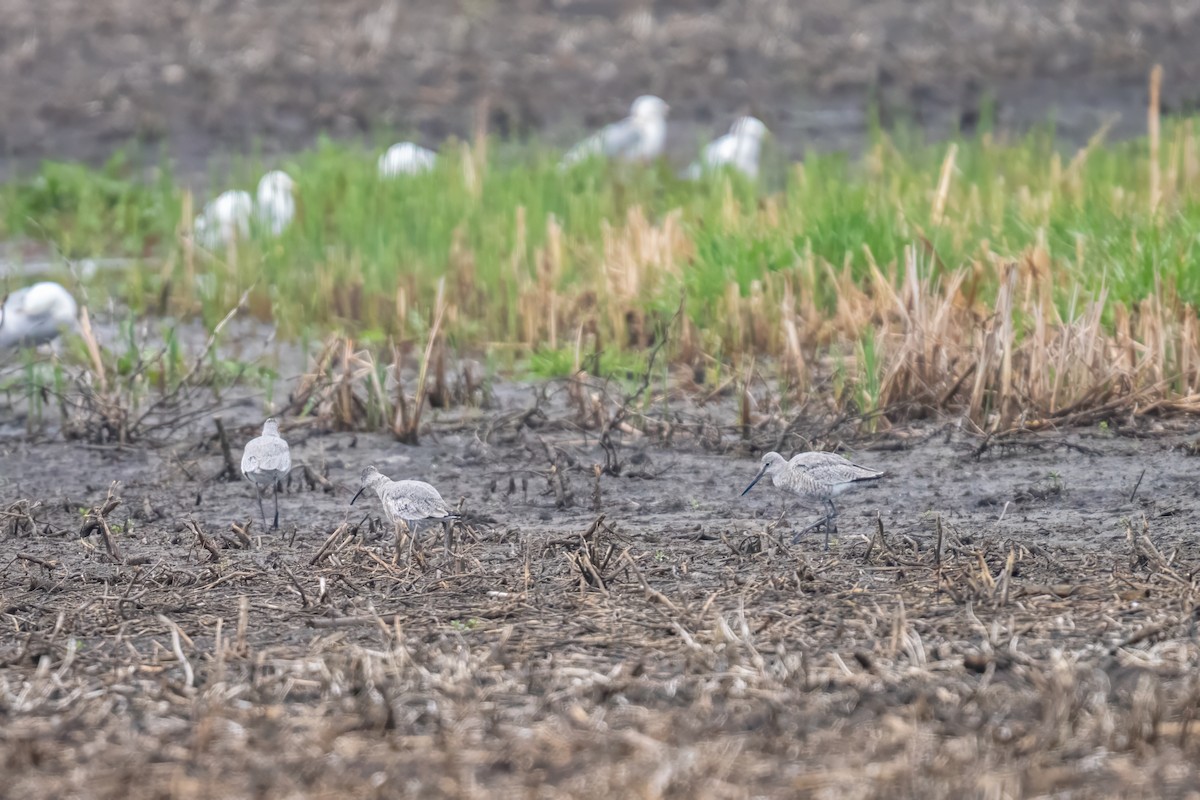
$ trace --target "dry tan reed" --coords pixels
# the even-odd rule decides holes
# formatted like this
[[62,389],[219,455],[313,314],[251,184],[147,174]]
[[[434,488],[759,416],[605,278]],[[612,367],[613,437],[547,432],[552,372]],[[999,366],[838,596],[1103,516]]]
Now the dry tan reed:
[[[1195,309],[1163,285],[1131,308],[1110,299],[1104,290],[1092,298],[1079,294],[1063,313],[1055,302],[1055,285],[1064,281],[1067,266],[1081,268],[1087,255],[1080,247],[1074,266],[1057,263],[1042,246],[1008,260],[990,253],[957,270],[940,269],[929,247],[911,246],[902,264],[875,265],[866,281],[805,251],[791,268],[765,273],[744,292],[731,281],[719,313],[684,323],[672,355],[695,363],[715,341],[724,343],[726,357],[762,353],[778,355],[780,368],[800,395],[841,368],[853,383],[878,383],[877,405],[892,422],[928,413],[964,413],[979,429],[992,431],[1018,425],[1036,427],[1124,414],[1191,410],[1200,398],[1200,332]],[[675,216],[655,225],[634,208],[622,228],[605,230],[604,269],[598,283],[571,302],[554,290],[561,259],[556,236],[539,255],[538,281],[525,284],[520,312],[525,343],[558,342],[557,331],[573,328],[577,344],[589,331],[597,348],[605,330],[632,346],[646,345],[647,327],[637,300],[685,271],[692,244]],[[868,335],[876,345],[873,365],[859,364],[855,344]],[[837,298],[832,313],[821,313],[813,298],[830,287]],[[999,285],[995,300],[986,306],[977,297],[979,285]],[[839,395],[846,411],[862,397],[848,392]]]

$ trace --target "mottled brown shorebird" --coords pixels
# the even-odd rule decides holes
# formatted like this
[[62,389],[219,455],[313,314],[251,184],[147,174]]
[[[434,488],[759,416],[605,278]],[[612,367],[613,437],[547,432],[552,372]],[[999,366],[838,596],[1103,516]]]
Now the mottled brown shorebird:
[[827,516],[797,533],[792,540],[794,544],[806,533],[822,525],[826,526],[825,547],[828,551],[830,535],[836,528],[837,509],[832,499],[858,484],[874,481],[884,476],[884,472],[857,465],[838,454],[826,452],[806,452],[797,454],[789,462],[776,452],[770,452],[761,457],[762,466],[758,474],[741,494],[746,495],[764,476],[770,476],[774,486],[806,500],[824,502],[828,508]]

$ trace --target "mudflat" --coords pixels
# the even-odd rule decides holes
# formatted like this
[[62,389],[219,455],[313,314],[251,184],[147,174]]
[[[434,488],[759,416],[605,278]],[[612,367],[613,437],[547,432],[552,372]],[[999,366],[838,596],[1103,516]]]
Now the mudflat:
[[[736,797],[1012,796],[1070,791],[1096,797],[1136,793],[1182,798],[1197,779],[1195,586],[1200,550],[1192,521],[1198,497],[1190,429],[1182,422],[986,440],[941,423],[855,437],[838,424],[738,429],[732,404],[673,401],[642,433],[591,428],[575,414],[558,384],[508,386],[489,408],[449,410],[431,418],[419,445],[284,421],[296,469],[281,500],[281,532],[261,531],[251,484],[224,480],[219,439],[196,426],[164,446],[115,448],[15,437],[3,441],[0,675],[0,758],[13,793],[32,798],[69,796]],[[763,448],[796,449],[808,438],[889,473],[879,486],[839,497],[842,514],[831,551],[821,551],[819,534],[790,546],[791,532],[819,515],[764,485],[741,498]],[[348,505],[367,463],[394,477],[427,479],[465,516],[448,541],[440,529],[422,530],[417,541],[384,527],[372,496]],[[233,452],[258,432],[256,421],[227,429]]]

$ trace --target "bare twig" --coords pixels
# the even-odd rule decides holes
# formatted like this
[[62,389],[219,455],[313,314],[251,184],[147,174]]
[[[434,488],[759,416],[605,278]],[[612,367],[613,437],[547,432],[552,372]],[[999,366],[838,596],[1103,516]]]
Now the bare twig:
[[220,560],[220,550],[216,546],[209,538],[205,536],[198,523],[191,519],[186,519],[183,524],[193,532],[200,546],[210,554],[209,561],[214,562]]
[[87,513],[79,533],[79,538],[85,538],[98,531],[101,533],[108,555],[116,562],[122,562],[123,558],[118,545],[107,522],[107,517],[122,501],[115,496],[118,484],[115,480],[109,487],[107,498],[103,504],[93,508]]
[[222,417],[216,416],[213,421],[216,428],[224,463],[222,471],[215,478],[230,481],[237,481],[240,477],[240,470],[234,459]]
[[1132,503],[1136,497],[1138,491],[1141,483],[1144,477],[1146,470],[1147,469],[1143,468],[1131,493],[1129,497],[1129,502]]

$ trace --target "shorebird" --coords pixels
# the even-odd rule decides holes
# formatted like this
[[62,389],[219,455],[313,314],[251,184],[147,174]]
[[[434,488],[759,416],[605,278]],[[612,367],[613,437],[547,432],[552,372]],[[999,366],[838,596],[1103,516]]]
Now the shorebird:
[[777,452],[770,452],[761,457],[762,466],[758,474],[741,494],[746,495],[764,476],[770,476],[774,486],[796,495],[805,500],[820,500],[828,506],[828,512],[825,517],[796,534],[792,540],[794,544],[806,533],[824,524],[826,528],[825,549],[829,548],[830,533],[836,529],[837,509],[833,502],[833,498],[858,484],[883,478],[884,472],[854,464],[838,454],[826,452],[806,452],[797,454],[788,462]]
[[386,517],[394,525],[403,519],[415,538],[416,534],[416,524],[420,521],[457,519],[459,515],[451,511],[435,487],[426,482],[415,480],[393,481],[381,473],[373,466],[367,466],[361,472],[361,487],[351,501],[351,505],[369,488],[374,490],[380,500]]
[[403,175],[413,175],[432,170],[436,164],[437,154],[433,151],[408,141],[392,145],[378,160],[378,170],[381,178],[391,178]]
[[197,242],[210,249],[216,249],[236,239],[247,239],[250,234],[251,219],[256,218],[263,230],[277,236],[290,224],[295,215],[294,180],[285,172],[276,170],[267,173],[259,181],[254,200],[248,192],[240,190],[228,190],[209,202],[195,219],[193,229]]
[[757,179],[762,141],[769,134],[766,126],[757,118],[746,116],[735,121],[729,133],[714,140],[704,147],[698,160],[689,167],[683,176],[689,179],[698,179],[705,173],[727,166],[737,170],[751,179]]
[[570,149],[563,158],[560,167],[567,167],[596,155],[611,159],[634,162],[646,162],[655,159],[662,153],[666,132],[666,119],[669,109],[668,104],[660,98],[650,95],[644,95],[636,99],[632,105],[629,117],[606,126]]
[[274,520],[273,529],[278,529],[279,520],[278,503],[278,482],[289,473],[291,465],[289,445],[279,434],[278,421],[274,418],[268,418],[264,423],[261,435],[249,441],[245,446],[241,462],[241,470],[244,476],[254,484],[265,529],[266,525],[265,511],[262,500],[262,486],[272,485],[274,496]]
[[40,345],[52,341],[65,329],[73,328],[76,324],[77,304],[71,294],[62,286],[53,282],[40,282],[15,291],[8,295],[0,306],[0,348]]

